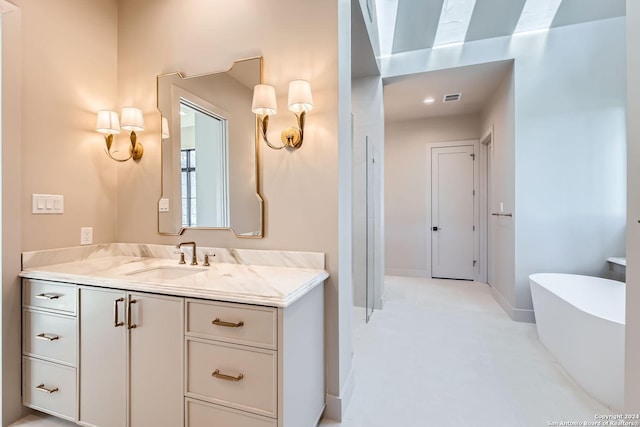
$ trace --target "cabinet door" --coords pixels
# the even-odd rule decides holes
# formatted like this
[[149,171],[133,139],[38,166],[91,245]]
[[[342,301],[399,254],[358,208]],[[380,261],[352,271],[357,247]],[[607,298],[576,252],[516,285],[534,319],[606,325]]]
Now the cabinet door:
[[131,293],[129,297],[131,301],[131,323],[135,328],[130,329],[130,427],[172,427],[184,425],[183,341],[184,329],[183,298]]
[[[126,331],[125,321],[125,293],[120,291],[80,288],[80,422],[90,425],[104,427],[124,427],[126,423],[126,375]],[[114,318],[117,306],[118,320]]]

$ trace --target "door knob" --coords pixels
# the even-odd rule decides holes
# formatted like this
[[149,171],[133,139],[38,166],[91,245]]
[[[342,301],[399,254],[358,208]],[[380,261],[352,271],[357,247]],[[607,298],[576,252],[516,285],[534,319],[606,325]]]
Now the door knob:
[[435,226],[433,227],[432,228],[433,231],[437,231],[440,229],[436,226]]

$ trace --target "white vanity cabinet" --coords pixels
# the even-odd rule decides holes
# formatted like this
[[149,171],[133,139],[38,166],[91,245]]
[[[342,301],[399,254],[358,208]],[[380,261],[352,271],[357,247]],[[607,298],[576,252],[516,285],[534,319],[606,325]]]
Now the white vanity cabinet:
[[185,427],[209,427],[215,421],[224,426],[245,427],[311,427],[316,425],[324,408],[324,322],[323,287],[318,285],[286,308],[269,307],[190,299],[186,299],[185,346]]
[[148,283],[114,282],[112,287],[90,279],[83,283],[63,283],[54,280],[71,280],[54,274],[31,277],[24,274],[23,286],[23,399],[26,406],[87,426],[106,427],[211,427],[314,427],[317,423],[325,406],[324,357],[324,278],[299,290],[287,299],[258,295],[248,298],[229,289],[228,298],[212,296],[201,298],[202,290],[197,289],[186,291],[175,286]]
[[23,405],[72,421],[77,421],[77,291],[76,286],[38,280],[25,280],[23,287],[23,344]]
[[84,425],[107,427],[129,426],[133,427],[154,426],[174,427],[182,424],[183,414],[182,370],[183,364],[183,298],[110,290],[82,286],[79,293],[80,303],[80,401],[79,422]]

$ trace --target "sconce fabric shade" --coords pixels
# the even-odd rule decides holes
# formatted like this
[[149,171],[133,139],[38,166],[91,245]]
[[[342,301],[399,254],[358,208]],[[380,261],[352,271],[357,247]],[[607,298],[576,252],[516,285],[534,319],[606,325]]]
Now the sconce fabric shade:
[[96,128],[98,132],[106,134],[120,134],[120,127],[118,115],[116,112],[103,110],[98,112]]
[[310,84],[307,80],[295,80],[290,82],[288,96],[288,104],[289,110],[295,113],[301,113],[305,111],[309,111],[313,109],[313,102]]
[[255,86],[254,89],[252,104],[252,112],[259,115],[272,115],[277,113],[277,108],[275,90],[274,86],[260,84]]
[[161,135],[162,139],[166,139],[170,137],[169,127],[168,120],[166,117],[162,117],[161,126]]
[[130,131],[144,131],[145,128],[143,114],[141,110],[137,108],[133,107],[123,107],[121,114],[121,128]]

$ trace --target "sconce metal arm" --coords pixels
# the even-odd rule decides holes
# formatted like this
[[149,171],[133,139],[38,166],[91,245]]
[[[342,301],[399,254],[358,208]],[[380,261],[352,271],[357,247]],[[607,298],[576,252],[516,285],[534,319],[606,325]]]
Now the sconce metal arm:
[[137,135],[133,130],[130,135],[131,146],[129,148],[129,156],[125,159],[120,159],[113,157],[110,150],[113,142],[113,134],[105,135],[105,139],[106,147],[105,151],[109,158],[115,161],[120,162],[124,162],[129,160],[133,158],[133,160],[138,160],[142,157],[143,153],[143,147],[141,143],[137,143]]
[[258,116],[259,120],[259,125],[262,136],[266,144],[271,148],[277,150],[279,150],[285,147],[285,145],[279,146],[275,146],[268,141],[267,133],[268,129],[269,117],[270,116],[266,115],[263,117]]
[[108,156],[110,158],[115,161],[119,162],[123,162],[127,161],[132,158],[132,155],[125,159],[120,159],[113,157],[110,151],[112,143],[113,143],[113,134],[108,134],[110,135],[105,135],[105,139],[106,147],[105,152]]
[[281,135],[282,145],[278,146],[273,145],[268,139],[267,135],[269,119],[268,114],[263,117],[259,116],[259,121],[260,131],[265,142],[271,149],[279,150],[283,148],[296,149],[300,147],[303,143],[304,127],[306,115],[304,111],[296,116],[298,127],[289,127],[282,131]]

